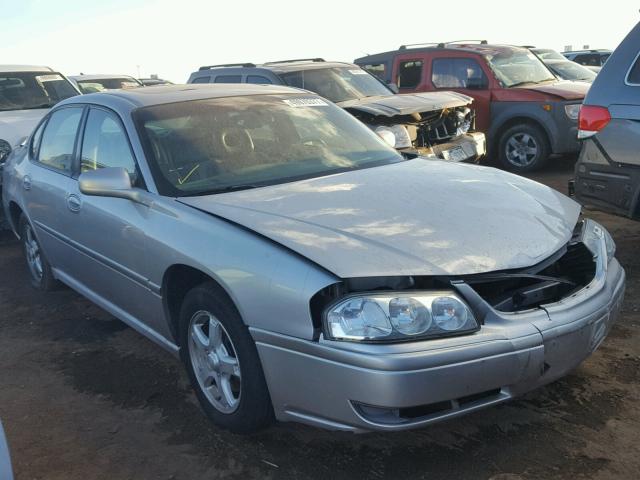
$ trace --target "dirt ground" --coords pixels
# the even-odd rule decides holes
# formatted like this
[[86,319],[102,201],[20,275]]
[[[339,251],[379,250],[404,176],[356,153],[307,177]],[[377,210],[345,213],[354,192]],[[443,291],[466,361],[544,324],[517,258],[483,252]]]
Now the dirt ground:
[[[403,433],[357,435],[327,432],[300,425],[280,424],[262,433],[246,437],[229,434],[210,425],[198,407],[179,363],[164,351],[67,288],[50,294],[36,293],[29,285],[19,245],[7,233],[0,237],[0,413],[10,443],[16,479],[114,480],[125,479],[225,479],[278,478],[319,479],[368,478],[509,480],[532,479],[637,479],[640,471],[640,256],[636,253],[640,243],[640,224],[599,213],[587,213],[608,227],[617,243],[618,256],[629,277],[622,317],[600,349],[570,376],[510,403],[421,430]],[[562,159],[534,178],[564,192],[572,167],[572,159]]]

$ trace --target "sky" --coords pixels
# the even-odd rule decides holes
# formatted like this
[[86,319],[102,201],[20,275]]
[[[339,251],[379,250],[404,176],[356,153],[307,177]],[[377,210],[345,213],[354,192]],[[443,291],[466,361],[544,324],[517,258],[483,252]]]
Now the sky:
[[125,74],[144,77],[155,74],[178,83],[185,82],[190,73],[202,65],[242,62],[261,62],[291,58],[316,57],[341,61],[350,61],[366,54],[396,49],[400,44],[449,41],[460,39],[485,39],[492,43],[504,43],[563,49],[567,44],[579,49],[586,44],[593,48],[614,48],[640,19],[640,3],[632,0],[613,0],[603,3],[554,0],[518,1],[474,0],[441,1],[353,0],[297,0],[108,0],[101,2],[82,0],[0,0],[2,27],[0,31],[0,56],[2,64],[26,64],[47,65],[67,75],[102,73]]

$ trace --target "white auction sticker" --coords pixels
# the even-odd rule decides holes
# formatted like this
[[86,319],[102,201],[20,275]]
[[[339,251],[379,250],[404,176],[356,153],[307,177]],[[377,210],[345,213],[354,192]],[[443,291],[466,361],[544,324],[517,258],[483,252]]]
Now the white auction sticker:
[[36,76],[36,79],[41,82],[54,81],[58,81],[62,80],[62,76],[55,74],[52,74],[48,75],[44,75]]
[[365,75],[369,74],[365,71],[361,69],[352,69],[354,70],[349,70],[349,74],[350,73],[354,75]]
[[292,107],[307,107],[324,106],[328,106],[327,102],[319,98],[293,98],[291,99],[284,99],[283,102]]

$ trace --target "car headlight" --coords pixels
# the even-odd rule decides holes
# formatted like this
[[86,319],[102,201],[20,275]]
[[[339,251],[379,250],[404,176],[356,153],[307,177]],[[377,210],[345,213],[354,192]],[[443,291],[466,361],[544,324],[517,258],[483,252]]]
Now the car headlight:
[[457,335],[478,331],[479,326],[471,310],[459,296],[451,291],[438,292],[386,293],[378,294],[374,293],[350,296],[329,307],[324,314],[325,335],[331,339],[340,340],[374,342],[397,341]]
[[[603,226],[591,219],[586,219],[583,229],[582,237],[582,241],[594,255],[606,254],[606,263],[608,263],[614,258],[616,250],[616,246],[614,241],[610,234]],[[602,240],[604,239],[605,252],[602,251]]]
[[565,105],[564,110],[565,108],[565,112],[569,119],[573,120],[577,120],[578,118],[581,107],[581,104],[571,104],[569,105]]
[[0,165],[4,163],[8,157],[12,150],[11,146],[7,141],[0,139]]
[[374,128],[375,133],[376,133],[391,146],[398,149],[401,148],[408,148],[412,146],[411,138],[407,129],[402,125],[393,125],[391,126],[379,126]]
[[468,133],[471,127],[471,118],[470,114],[472,109],[465,107],[460,109],[456,112],[457,122],[456,136],[459,136]]

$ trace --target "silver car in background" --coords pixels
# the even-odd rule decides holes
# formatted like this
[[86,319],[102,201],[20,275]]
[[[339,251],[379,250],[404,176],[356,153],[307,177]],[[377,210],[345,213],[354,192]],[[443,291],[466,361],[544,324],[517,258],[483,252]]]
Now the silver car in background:
[[9,450],[3,428],[0,422],[0,479],[5,480],[13,480],[13,473],[10,456]]
[[3,204],[23,245],[33,286],[46,291],[62,281],[181,358],[203,409],[216,424],[239,433],[256,430],[276,419],[347,431],[411,429],[496,404],[567,374],[600,345],[618,315],[625,287],[625,273],[615,257],[615,244],[603,226],[580,216],[580,205],[548,187],[495,169],[403,156],[348,113],[313,93],[288,87],[236,85],[170,86],[86,95],[63,102],[42,121],[24,147],[12,155],[6,169]]

